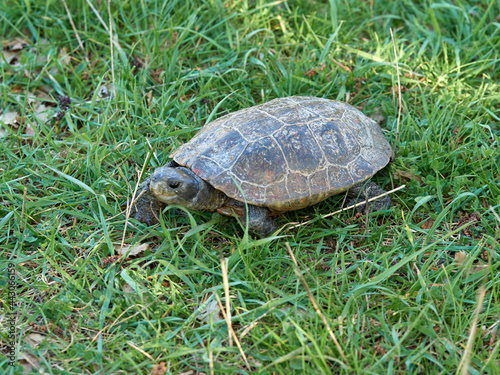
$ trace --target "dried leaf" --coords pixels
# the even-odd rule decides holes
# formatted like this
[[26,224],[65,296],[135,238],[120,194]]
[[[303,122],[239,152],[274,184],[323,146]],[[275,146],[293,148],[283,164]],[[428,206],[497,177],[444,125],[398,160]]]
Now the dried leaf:
[[2,48],[5,49],[7,48],[11,50],[15,50],[17,51],[22,49],[25,45],[29,45],[29,43],[24,38],[20,37],[15,37],[11,39],[6,39],[2,40]]
[[205,309],[201,311],[197,318],[202,321],[206,323],[210,323],[210,317],[211,315],[213,323],[223,320],[223,319],[220,315],[220,309],[217,301],[214,297],[214,299],[206,305]]
[[18,127],[20,122],[20,118],[17,112],[12,111],[8,111],[0,116],[0,138],[5,136],[9,134],[8,133],[6,129],[7,127],[12,128],[16,128]]
[[38,358],[27,352],[23,352],[19,353],[19,363],[23,368],[23,373],[26,374],[32,373],[32,369],[40,369],[40,364]]
[[410,171],[409,170],[403,171],[396,169],[394,174],[394,178],[397,179],[401,179],[401,177],[406,178],[411,180],[415,180],[419,182],[420,183],[424,182],[423,181],[419,176],[414,174]]
[[163,361],[159,363],[154,365],[151,371],[151,374],[149,375],[164,375],[167,370],[166,366],[165,361]]
[[101,85],[98,90],[98,94],[99,98],[104,99],[109,99],[110,97],[108,86],[104,85]]
[[16,123],[19,124],[19,116],[17,112],[13,111],[9,111],[1,115],[0,116],[0,123],[2,123],[6,125],[16,125]]
[[28,91],[29,92],[22,92],[22,91],[15,95],[14,96],[17,102],[23,104],[26,102],[27,104],[31,104],[36,101],[37,101],[37,96],[34,94]]
[[24,134],[31,136],[34,136],[35,134],[35,132],[31,125],[28,123],[27,122],[24,132]]
[[150,108],[152,103],[152,91],[150,91],[145,95],[147,107]]
[[464,263],[467,258],[467,253],[464,251],[458,251],[455,255],[455,262],[458,267],[461,267]]
[[133,256],[138,255],[143,252],[149,248],[149,244],[145,243],[146,244],[142,244],[131,246],[130,245],[121,247],[122,246],[118,245],[114,246],[115,251],[116,251],[121,254],[127,254],[127,258]]
[[315,68],[312,68],[303,72],[304,76],[311,77],[313,77],[317,73]]
[[71,57],[69,55],[67,51],[67,47],[64,47],[60,50],[58,58],[60,62],[63,67],[69,65],[71,61]]
[[[455,254],[455,263],[458,267],[462,267],[467,259],[468,255],[465,251],[460,251]],[[488,265],[479,263],[478,263],[469,269],[465,275],[466,276],[470,274],[473,274],[481,271],[488,267]]]
[[47,337],[44,335],[42,335],[38,333],[31,333],[24,337],[24,342],[28,344],[33,348],[35,348]]
[[435,220],[430,217],[420,225],[421,229],[425,229],[423,230],[430,229],[433,225]]
[[18,53],[16,52],[11,51],[7,50],[2,50],[3,58],[9,65],[15,65],[13,66],[19,65],[17,57]]
[[125,283],[122,288],[123,292],[130,294],[134,294],[137,292],[127,283]]
[[120,257],[119,255],[113,255],[115,256],[110,256],[102,260],[102,267],[106,267],[111,264],[115,263]]
[[150,74],[151,78],[158,83],[163,83],[162,79],[160,78],[163,71],[163,68],[160,67],[156,69],[151,71]]
[[34,109],[34,113],[36,118],[43,123],[46,123],[49,117],[49,110],[51,110],[53,108],[43,103]]

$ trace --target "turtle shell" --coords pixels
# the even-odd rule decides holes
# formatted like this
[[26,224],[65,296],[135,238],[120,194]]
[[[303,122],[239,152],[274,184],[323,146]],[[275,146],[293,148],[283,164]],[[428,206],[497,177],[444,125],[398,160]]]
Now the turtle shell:
[[333,195],[340,193],[369,178],[388,163],[391,155],[391,147],[377,124],[354,107],[343,102],[311,97],[289,97],[272,100],[266,103],[231,113],[207,124],[187,143],[183,145],[170,155],[179,165],[189,168],[198,176],[230,197],[254,205],[267,207],[276,212],[299,209],[319,202]]

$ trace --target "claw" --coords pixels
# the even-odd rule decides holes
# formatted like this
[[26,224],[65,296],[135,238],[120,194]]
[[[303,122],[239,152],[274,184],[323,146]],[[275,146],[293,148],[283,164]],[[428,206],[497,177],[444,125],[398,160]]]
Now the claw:
[[[131,217],[140,222],[144,223],[149,226],[155,224],[157,220],[155,220],[161,211],[163,204],[157,200],[155,196],[149,191],[149,180],[147,180],[140,185],[138,189],[139,193],[138,197],[135,202],[132,206],[130,212]],[[123,204],[125,205],[130,204],[130,200],[129,200]]]

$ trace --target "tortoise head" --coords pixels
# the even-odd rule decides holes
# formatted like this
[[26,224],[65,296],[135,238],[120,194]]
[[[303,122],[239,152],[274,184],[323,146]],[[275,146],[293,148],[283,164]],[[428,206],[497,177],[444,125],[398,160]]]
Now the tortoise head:
[[150,190],[158,200],[167,204],[177,204],[192,210],[201,210],[214,211],[221,207],[226,198],[225,194],[215,189],[187,168],[181,167],[173,167],[165,166],[156,169],[150,178]]
[[197,208],[192,206],[194,205],[198,194],[203,187],[204,181],[190,171],[184,168],[174,168],[165,166],[163,167],[157,168],[151,176],[150,191],[155,195],[158,200],[167,204],[178,204],[190,208],[195,209]]

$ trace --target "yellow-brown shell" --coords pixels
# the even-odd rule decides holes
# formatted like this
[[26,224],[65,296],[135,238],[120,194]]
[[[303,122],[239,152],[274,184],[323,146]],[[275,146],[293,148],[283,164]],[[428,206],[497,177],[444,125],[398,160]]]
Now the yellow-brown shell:
[[207,124],[188,142],[172,153],[171,157],[180,165],[189,168],[200,177],[232,198],[279,212],[298,209],[315,204],[333,195],[340,193],[369,178],[388,163],[391,155],[391,147],[377,124],[357,109],[343,102],[311,97],[288,97],[274,100],[229,114]]

